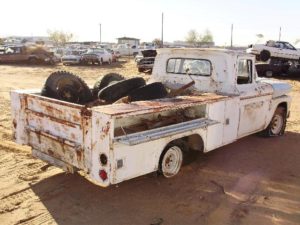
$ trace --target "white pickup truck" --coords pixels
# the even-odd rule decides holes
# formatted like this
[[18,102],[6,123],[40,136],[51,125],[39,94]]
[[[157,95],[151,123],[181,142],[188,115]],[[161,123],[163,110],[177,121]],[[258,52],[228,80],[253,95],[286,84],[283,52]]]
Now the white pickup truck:
[[127,44],[120,44],[115,48],[113,48],[113,51],[118,52],[119,52],[120,56],[136,56],[139,52],[139,51],[138,47],[134,45],[135,46],[131,46]]
[[19,90],[11,92],[11,98],[14,136],[16,143],[32,146],[32,155],[69,172],[80,170],[86,172],[86,177],[95,184],[104,187],[159,170],[164,177],[171,177],[177,174],[181,167],[185,151],[202,151],[206,153],[224,145],[231,143],[242,137],[255,133],[260,132],[267,136],[278,136],[284,133],[286,122],[289,112],[291,98],[288,94],[291,88],[288,84],[281,83],[266,79],[258,79],[255,69],[254,56],[226,50],[206,49],[160,49],[155,60],[151,81],[160,81],[170,89],[174,89],[184,86],[193,79],[194,85],[179,96],[147,101],[138,101],[130,103],[121,103],[90,107],[66,102],[41,96],[38,90]]

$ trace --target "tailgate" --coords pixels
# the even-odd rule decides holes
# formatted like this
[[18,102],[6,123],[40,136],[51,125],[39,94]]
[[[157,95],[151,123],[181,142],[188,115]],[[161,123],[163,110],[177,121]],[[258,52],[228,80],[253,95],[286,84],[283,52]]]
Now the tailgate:
[[91,145],[91,124],[90,120],[91,112],[82,106],[40,96],[36,94],[28,93],[12,92],[12,109],[14,120],[15,138],[18,143],[32,146],[34,155],[52,164],[66,166],[59,166],[65,169],[68,168],[76,167],[80,169],[87,170],[88,166],[88,157],[90,153]]

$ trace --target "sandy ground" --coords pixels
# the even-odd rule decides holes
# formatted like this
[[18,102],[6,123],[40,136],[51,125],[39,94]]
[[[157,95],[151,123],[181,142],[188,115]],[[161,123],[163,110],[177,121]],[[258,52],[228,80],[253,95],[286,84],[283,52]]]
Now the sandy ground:
[[197,155],[194,161],[184,167],[175,178],[167,179],[151,174],[128,181],[104,189],[94,185],[79,175],[67,174],[57,168],[50,166],[39,160],[32,158],[29,148],[16,145],[12,142],[9,91],[13,89],[42,87],[44,81],[51,72],[58,70],[67,70],[79,75],[91,86],[96,78],[109,72],[118,72],[127,76],[137,75],[137,71],[133,61],[127,59],[112,66],[69,67],[59,66],[51,67],[12,65],[0,65],[0,224],[62,224],[145,225],[159,225],[218,224],[222,225],[249,224],[300,224],[300,91],[300,72],[284,79],[293,85],[293,104],[285,135],[277,138],[263,138],[253,135],[204,155]]

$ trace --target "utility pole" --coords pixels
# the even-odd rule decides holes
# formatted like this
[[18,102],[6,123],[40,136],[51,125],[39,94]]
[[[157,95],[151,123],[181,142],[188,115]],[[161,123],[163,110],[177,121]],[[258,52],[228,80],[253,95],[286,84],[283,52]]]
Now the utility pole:
[[281,28],[280,26],[279,33],[279,42],[281,39]]
[[164,15],[162,12],[162,24],[161,37],[161,46],[163,49],[164,43],[163,37],[164,27]]
[[100,45],[102,41],[101,38],[101,34],[102,36],[101,31],[101,23],[99,24],[100,30]]
[[233,24],[231,24],[231,49],[233,46]]

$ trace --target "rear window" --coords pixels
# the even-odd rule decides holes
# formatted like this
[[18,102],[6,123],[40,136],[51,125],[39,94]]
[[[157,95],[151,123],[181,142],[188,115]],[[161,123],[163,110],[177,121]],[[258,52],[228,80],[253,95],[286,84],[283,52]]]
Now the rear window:
[[199,59],[181,58],[170,58],[167,63],[167,73],[180,74],[198,75],[203,76],[210,76],[211,74],[211,63],[209,60],[203,59]]

